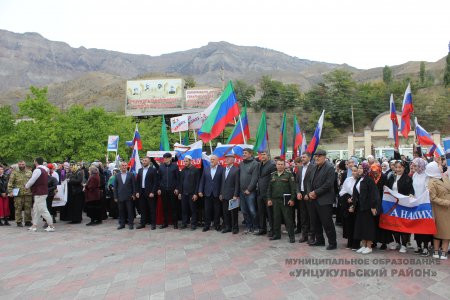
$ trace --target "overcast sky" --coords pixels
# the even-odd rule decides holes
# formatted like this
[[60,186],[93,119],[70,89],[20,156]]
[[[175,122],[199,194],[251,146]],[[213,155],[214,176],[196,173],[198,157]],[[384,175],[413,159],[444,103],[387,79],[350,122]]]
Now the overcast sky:
[[154,1],[150,0],[109,1],[97,0],[0,0],[0,28],[15,32],[37,32],[50,40],[63,41],[74,47],[98,48],[138,54],[158,55],[201,47],[212,41],[224,41],[243,46],[257,46],[277,50],[299,58],[332,63],[346,63],[358,68],[366,68],[399,64],[409,61],[435,61],[447,55],[450,36],[450,0],[444,0],[379,0],[373,1],[317,0],[301,1],[231,0],[225,1],[189,0]]

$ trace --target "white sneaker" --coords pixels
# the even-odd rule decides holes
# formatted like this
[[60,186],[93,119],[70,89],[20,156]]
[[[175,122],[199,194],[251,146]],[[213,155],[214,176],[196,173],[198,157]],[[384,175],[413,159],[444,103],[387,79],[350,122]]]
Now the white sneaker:
[[398,246],[398,244],[396,243],[391,243],[389,247],[390,250],[396,250]]
[[28,228],[28,231],[36,232],[37,231],[37,227],[36,226],[32,226]]
[[399,251],[401,253],[407,253],[407,248],[406,247],[402,245]]
[[361,253],[366,250],[366,247],[362,247],[355,252],[357,253]]
[[440,257],[441,260],[447,260],[448,258],[447,259],[447,254],[446,253],[442,253]]
[[434,252],[432,256],[433,258],[438,259],[440,258],[439,251],[438,253]]
[[45,230],[47,232],[54,232],[55,230],[55,228],[53,227],[48,226]]
[[365,250],[364,250],[360,253],[364,254],[368,254],[372,253],[372,249],[368,247],[366,247]]

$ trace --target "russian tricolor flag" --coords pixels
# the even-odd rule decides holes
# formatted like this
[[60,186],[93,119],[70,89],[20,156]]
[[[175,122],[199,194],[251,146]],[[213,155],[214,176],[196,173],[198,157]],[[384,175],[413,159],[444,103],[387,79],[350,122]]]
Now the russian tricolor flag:
[[243,144],[222,144],[218,143],[217,147],[215,149],[212,154],[217,156],[220,164],[225,165],[225,155],[232,153],[235,155],[235,165],[239,165],[240,161],[241,163],[243,159],[243,152],[245,148],[248,148],[253,149],[253,145]]
[[316,151],[319,144],[323,127],[324,118],[324,114],[325,110],[324,109],[318,121],[317,126],[315,130],[314,134],[310,142],[307,147],[306,151],[310,153],[312,157],[313,154],[314,156],[315,151]]
[[220,135],[228,123],[230,123],[235,117],[239,116],[239,109],[235,93],[234,93],[231,81],[230,81],[220,97],[216,105],[213,109],[208,117],[203,124],[198,133],[199,138],[204,142],[208,142]]
[[417,118],[415,118],[415,127],[416,125],[415,131],[417,140],[419,145],[426,146],[431,146],[435,144],[431,136],[423,127],[418,124]]
[[136,125],[133,140],[131,141],[126,141],[127,146],[130,147],[134,147],[134,146],[137,141],[137,144],[138,150],[142,150],[142,143],[140,135],[138,129],[138,125],[136,122]]
[[408,138],[408,135],[411,130],[411,128],[410,119],[411,115],[414,111],[412,100],[412,96],[410,84],[409,83],[405,92],[402,107],[401,122],[401,126],[400,130],[404,138]]
[[182,170],[184,167],[184,159],[186,155],[188,155],[192,157],[191,163],[197,168],[201,168],[202,160],[202,152],[203,142],[200,140],[188,146],[183,145],[178,143],[175,143],[174,147],[174,151],[176,151],[176,154],[178,158],[178,161],[177,161],[179,169]]
[[303,137],[300,127],[297,120],[296,116],[294,114],[293,125],[293,129],[294,127],[293,134],[293,156],[292,158],[294,159],[300,155],[301,155],[302,152],[304,150],[299,148],[302,146],[304,140]]
[[130,170],[130,172],[136,175],[137,175],[138,170],[142,167],[139,156],[138,151],[138,144],[136,140],[134,147],[132,155],[130,160],[128,164],[128,166]]
[[399,137],[398,130],[399,126],[398,119],[396,111],[395,103],[393,98],[393,94],[391,94],[390,99],[390,111],[391,127],[390,129],[388,138],[393,138],[395,147],[398,148],[399,146]]
[[[250,139],[250,131],[249,127],[248,120],[246,105],[245,105],[243,110],[232,132],[227,141],[227,144],[243,144]],[[245,135],[245,139],[244,141],[244,137]]]
[[435,156],[439,157],[445,155],[445,154],[443,150],[439,145],[433,144],[429,151],[426,155],[426,156],[430,157]]
[[382,206],[383,212],[380,216],[379,226],[382,228],[399,232],[421,234],[436,234],[436,226],[433,217],[432,209],[428,190],[416,198],[400,194],[385,187],[383,195]]

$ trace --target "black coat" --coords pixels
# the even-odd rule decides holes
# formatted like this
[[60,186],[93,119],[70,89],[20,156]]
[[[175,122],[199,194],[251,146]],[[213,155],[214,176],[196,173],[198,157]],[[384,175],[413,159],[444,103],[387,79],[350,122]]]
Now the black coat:
[[335,189],[334,191],[335,172],[334,167],[329,162],[325,162],[320,169],[318,165],[314,165],[311,178],[311,187],[308,193],[313,191],[317,194],[317,199],[312,201],[317,201],[319,205],[329,205],[334,203],[336,198]]
[[222,180],[221,193],[223,200],[229,200],[233,198],[234,197],[239,197],[239,186],[240,182],[239,177],[239,170],[236,166],[232,166],[227,177],[225,179],[226,173],[226,168],[224,168],[224,170],[222,174]]
[[158,175],[156,169],[152,167],[149,167],[146,174],[145,181],[145,188],[143,191],[142,186],[143,168],[139,169],[138,172],[136,179],[136,189],[135,187],[136,193],[149,195],[151,193],[156,194],[158,187]]
[[[397,184],[398,193],[408,196],[409,194],[414,195],[414,190],[411,177],[409,177],[405,169],[405,171],[398,181]],[[392,175],[387,182],[387,185],[391,190],[396,179],[396,175]]]
[[311,190],[311,182],[313,171],[315,165],[310,162],[308,166],[307,167],[305,174],[305,178],[302,178],[303,168],[305,168],[306,167],[302,165],[298,170],[296,177],[297,185],[297,193],[301,193],[301,183],[303,179],[304,191],[305,193],[309,193]]
[[[374,181],[370,176],[365,176],[364,179],[359,178],[353,189],[353,201],[355,204],[356,210],[362,211],[366,211],[372,209],[376,209],[379,214],[381,211],[381,204],[380,195],[377,186]],[[357,187],[359,181],[360,190],[358,193]]]
[[203,193],[205,197],[219,197],[221,190],[222,179],[224,168],[220,165],[218,165],[217,168],[214,178],[211,177],[211,168],[206,166],[203,170],[202,176],[200,182],[199,188],[199,192]]
[[134,175],[131,173],[127,172],[125,182],[122,181],[122,173],[118,173],[115,177],[114,190],[114,198],[121,202],[126,201],[132,200],[132,196],[136,195],[135,194],[135,182]]
[[158,173],[159,177],[159,189],[164,190],[172,190],[177,189],[179,185],[179,181],[180,173],[178,167],[176,163],[171,163],[167,166],[164,162],[163,164],[159,165]]
[[181,171],[180,178],[179,190],[180,194],[185,195],[193,195],[198,194],[198,190],[200,179],[200,170],[195,167],[192,164],[190,167],[186,168],[186,167]]

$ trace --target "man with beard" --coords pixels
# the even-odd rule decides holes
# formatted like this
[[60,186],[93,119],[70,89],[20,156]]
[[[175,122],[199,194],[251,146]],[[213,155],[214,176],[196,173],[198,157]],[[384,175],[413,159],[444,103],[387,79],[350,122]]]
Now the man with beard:
[[182,208],[182,224],[181,229],[187,228],[187,224],[189,221],[189,212],[191,216],[190,225],[191,223],[191,230],[196,230],[197,226],[197,209],[198,191],[200,176],[199,170],[192,165],[192,158],[190,155],[186,155],[184,159],[185,168],[181,172],[179,190],[180,190],[179,199],[181,200]]
[[150,166],[150,157],[145,157],[142,161],[143,166],[138,172],[136,179],[136,198],[138,199],[141,212],[141,219],[140,224],[135,228],[138,229],[145,228],[146,223],[150,223],[152,230],[156,229],[156,218],[157,198],[156,196],[158,184],[158,175],[156,169]]
[[171,209],[172,221],[175,230],[178,228],[178,221],[179,217],[178,213],[179,209],[179,203],[176,197],[178,197],[179,173],[178,166],[172,162],[172,154],[168,152],[163,155],[164,163],[160,164],[158,172],[159,180],[159,188],[157,192],[161,197],[163,207],[164,215],[164,221],[160,228],[165,228],[169,222],[169,208]]
[[[26,169],[25,161],[22,160],[18,162],[18,168],[11,173],[10,178],[8,184],[8,192],[10,197],[14,196],[15,218],[18,227],[23,227],[23,221],[25,221],[25,226],[32,226],[31,208],[32,210],[32,197],[31,190],[25,188],[25,185],[32,175],[31,171]],[[18,191],[18,195],[14,195],[14,191]],[[22,218],[22,209],[24,212],[24,218]]]

